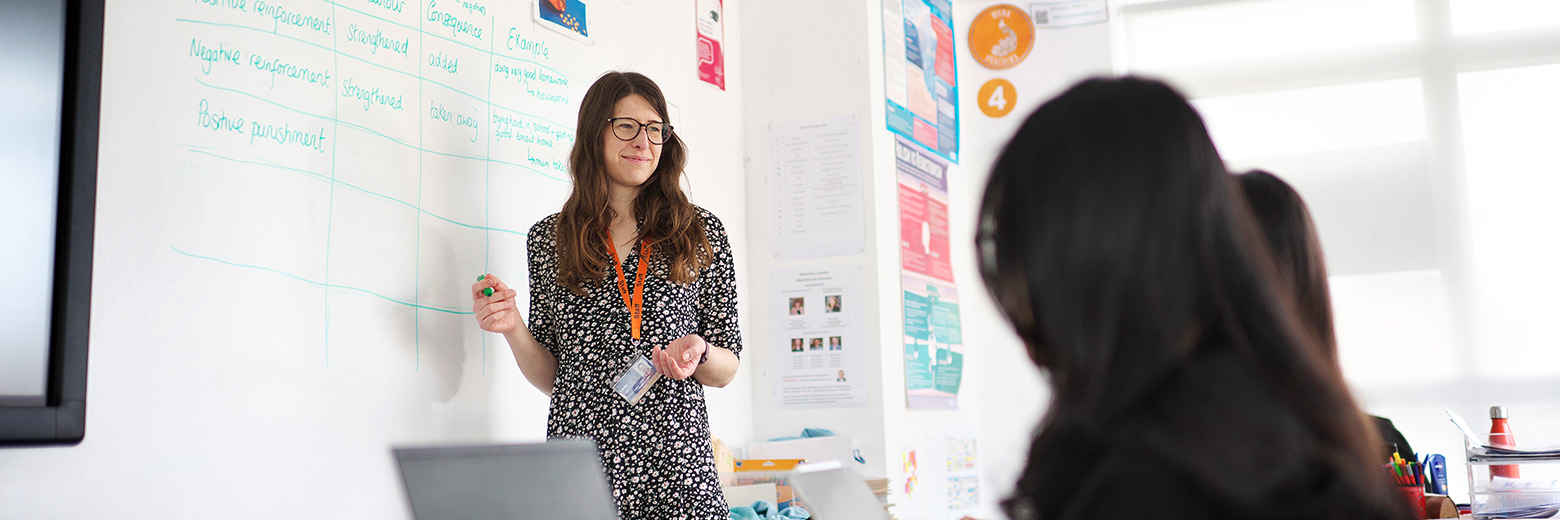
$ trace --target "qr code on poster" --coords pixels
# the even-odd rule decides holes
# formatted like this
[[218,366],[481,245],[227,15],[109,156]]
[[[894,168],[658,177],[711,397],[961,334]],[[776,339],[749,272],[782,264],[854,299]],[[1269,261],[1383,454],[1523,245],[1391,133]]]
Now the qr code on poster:
[[1049,11],[1045,9],[1034,10],[1033,22],[1037,25],[1049,25]]

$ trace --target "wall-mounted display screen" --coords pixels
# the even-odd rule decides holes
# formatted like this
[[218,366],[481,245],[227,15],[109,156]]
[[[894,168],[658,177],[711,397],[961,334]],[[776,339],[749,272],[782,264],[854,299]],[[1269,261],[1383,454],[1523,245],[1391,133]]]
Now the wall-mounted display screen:
[[97,160],[104,0],[0,0],[0,108],[0,444],[74,444],[84,437],[87,358]]
[[65,17],[65,6],[58,2],[7,1],[0,4],[0,64],[0,99],[8,100],[0,105],[0,158],[5,162],[0,172],[0,247],[6,253],[0,256],[0,298],[0,405],[44,405],[48,369],[59,171]]

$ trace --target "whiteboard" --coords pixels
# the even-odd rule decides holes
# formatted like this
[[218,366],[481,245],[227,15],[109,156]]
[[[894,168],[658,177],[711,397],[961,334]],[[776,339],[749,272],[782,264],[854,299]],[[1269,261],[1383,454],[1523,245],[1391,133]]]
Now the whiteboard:
[[[475,0],[116,0],[108,4],[105,38],[101,146],[86,440],[77,448],[0,450],[0,517],[311,518],[406,518],[390,447],[543,439],[548,401],[520,376],[503,339],[478,331],[470,314],[469,285],[486,271],[524,288],[526,230],[560,208],[570,189],[566,167],[578,104],[590,82],[605,70],[635,70],[658,81],[674,106],[671,121],[690,146],[689,195],[735,230],[744,230],[740,82],[729,70],[726,91],[698,82],[692,2],[589,0],[588,38],[572,37],[537,23],[532,2]],[[750,430],[749,391],[739,382],[709,393],[714,433],[741,443]],[[745,239],[733,235],[734,250],[745,251]]]

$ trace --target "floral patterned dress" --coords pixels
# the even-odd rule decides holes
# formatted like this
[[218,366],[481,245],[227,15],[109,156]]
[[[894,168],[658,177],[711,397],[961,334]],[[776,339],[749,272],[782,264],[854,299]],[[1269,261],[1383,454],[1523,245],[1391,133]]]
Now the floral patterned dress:
[[734,261],[723,225],[712,213],[698,207],[713,253],[713,262],[689,285],[679,285],[668,280],[669,263],[652,253],[645,281],[632,279],[641,259],[638,246],[630,249],[622,264],[632,292],[636,283],[645,283],[641,349],[633,348],[629,316],[613,276],[590,288],[583,298],[557,283],[556,213],[533,225],[528,236],[530,285],[530,329],[535,338],[557,358],[558,367],[547,425],[548,438],[588,438],[596,442],[621,517],[626,520],[653,519],[727,520],[729,516],[715,469],[703,386],[692,377],[679,381],[663,377],[657,380],[637,404],[630,404],[610,388],[613,381],[634,359],[687,334],[699,334],[712,346],[723,347],[739,355],[742,345],[737,323]]

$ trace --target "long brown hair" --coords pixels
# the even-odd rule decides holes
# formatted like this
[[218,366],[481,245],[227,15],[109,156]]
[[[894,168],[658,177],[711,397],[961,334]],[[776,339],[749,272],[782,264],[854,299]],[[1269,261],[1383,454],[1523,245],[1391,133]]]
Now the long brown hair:
[[1253,170],[1237,176],[1238,183],[1270,249],[1281,279],[1293,293],[1300,314],[1306,325],[1314,330],[1322,348],[1322,353],[1330,363],[1337,363],[1337,351],[1327,274],[1318,235],[1309,211],[1297,192],[1290,185],[1271,173],[1261,170]]
[[[616,213],[608,204],[609,185],[602,142],[617,102],[631,95],[641,96],[654,108],[663,122],[670,123],[664,94],[654,82],[641,73],[612,71],[603,75],[588,89],[581,103],[570,160],[573,189],[557,220],[559,256],[558,282],[582,297],[590,285],[604,278],[611,267],[611,254],[602,240]],[[638,236],[652,243],[656,255],[666,260],[670,268],[668,275],[673,282],[683,285],[692,282],[700,271],[712,263],[712,249],[698,211],[682,192],[680,182],[687,159],[687,148],[675,132],[662,148],[657,168],[642,187],[633,204],[634,217],[642,220]]]

